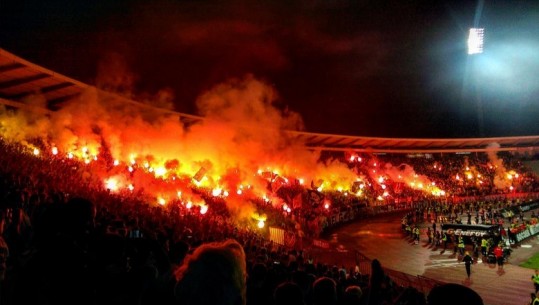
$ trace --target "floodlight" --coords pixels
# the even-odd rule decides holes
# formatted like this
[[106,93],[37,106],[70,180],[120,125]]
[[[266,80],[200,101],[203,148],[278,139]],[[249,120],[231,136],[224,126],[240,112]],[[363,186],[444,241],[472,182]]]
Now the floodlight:
[[469,32],[468,43],[468,54],[479,54],[483,52],[483,47],[484,29],[482,28],[470,28]]

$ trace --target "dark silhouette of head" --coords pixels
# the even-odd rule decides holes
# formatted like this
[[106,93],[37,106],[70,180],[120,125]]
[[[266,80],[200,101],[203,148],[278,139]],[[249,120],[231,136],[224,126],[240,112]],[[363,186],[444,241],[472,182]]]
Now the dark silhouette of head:
[[479,305],[483,305],[483,301],[479,294],[470,288],[462,285],[450,283],[435,287],[430,292],[427,298],[428,305],[452,305],[456,304]]
[[274,292],[274,305],[304,305],[303,293],[299,285],[292,282],[284,282],[277,286]]
[[361,287],[354,285],[350,286],[348,286],[345,290],[343,297],[343,304],[346,305],[357,305],[361,304],[361,301],[363,294]]
[[313,303],[316,305],[332,305],[337,303],[337,295],[336,284],[334,280],[328,277],[322,277],[318,279],[313,283]]
[[235,240],[228,240],[223,242],[218,242],[203,244],[196,249],[193,254],[188,256],[185,260],[184,264],[176,271],[176,277],[178,281],[175,288],[175,295],[178,304],[185,305],[245,305],[246,301],[246,260],[244,251],[241,245]]

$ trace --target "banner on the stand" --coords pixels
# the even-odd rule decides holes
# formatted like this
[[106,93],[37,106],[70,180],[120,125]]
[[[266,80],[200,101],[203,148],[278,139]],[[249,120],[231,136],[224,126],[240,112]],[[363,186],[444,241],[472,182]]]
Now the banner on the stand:
[[313,246],[316,247],[325,249],[329,249],[329,242],[323,240],[315,239],[313,241]]
[[539,224],[538,224],[527,227],[525,230],[524,230],[516,234],[515,238],[517,242],[520,242],[528,238],[536,235],[539,234]]

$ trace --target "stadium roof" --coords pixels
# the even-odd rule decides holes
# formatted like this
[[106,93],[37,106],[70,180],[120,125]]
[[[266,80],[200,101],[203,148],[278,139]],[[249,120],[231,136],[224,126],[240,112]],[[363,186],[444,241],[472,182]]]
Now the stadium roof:
[[[402,138],[382,138],[325,134],[290,131],[289,133],[305,144],[308,148],[330,151],[351,151],[391,153],[442,153],[498,151],[539,151],[539,136],[483,138],[437,139]],[[49,112],[59,108],[62,103],[80,96],[84,90],[91,86],[36,65],[0,48],[0,103],[12,107],[30,109],[37,111]],[[38,93],[46,100],[46,109],[33,107],[24,102],[27,97]],[[161,109],[161,112],[177,114],[183,123],[190,123],[204,119],[203,117]],[[103,92],[111,98],[118,99],[143,107],[156,108],[115,94]]]

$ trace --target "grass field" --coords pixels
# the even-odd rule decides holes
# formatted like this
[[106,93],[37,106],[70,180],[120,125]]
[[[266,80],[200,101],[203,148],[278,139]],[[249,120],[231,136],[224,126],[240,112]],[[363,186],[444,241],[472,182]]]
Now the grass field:
[[521,266],[521,267],[533,269],[539,269],[539,253],[537,253],[533,256],[527,261],[519,265]]

